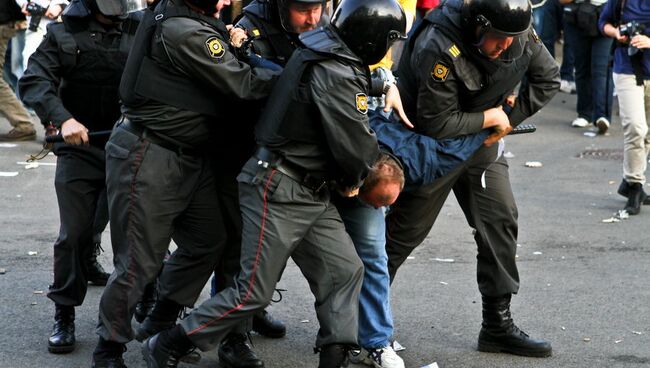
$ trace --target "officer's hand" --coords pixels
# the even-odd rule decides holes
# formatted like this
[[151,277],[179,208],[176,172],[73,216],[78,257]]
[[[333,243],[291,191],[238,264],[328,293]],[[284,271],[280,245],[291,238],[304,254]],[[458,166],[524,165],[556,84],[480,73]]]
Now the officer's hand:
[[241,47],[244,42],[248,39],[248,35],[247,35],[245,30],[241,28],[237,27],[230,27],[229,30],[230,38],[230,42],[233,47],[237,48]]
[[44,15],[48,18],[51,19],[57,19],[62,12],[63,10],[63,5],[56,5],[52,6],[49,6]]
[[61,133],[64,140],[66,144],[76,145],[80,145],[82,144],[87,145],[89,141],[88,134],[88,129],[82,124],[73,118],[70,118],[63,123],[61,127]]
[[401,99],[398,88],[395,84],[391,84],[389,89],[385,96],[385,106],[383,111],[387,113],[392,109],[397,113],[401,120],[403,124],[410,128],[414,128],[413,124],[409,120],[404,111]]
[[489,135],[486,139],[483,144],[488,147],[489,147],[507,135],[513,130],[512,126],[508,125],[504,130],[498,130],[496,129],[501,129],[501,127],[494,127],[495,131]]
[[632,38],[630,44],[633,46],[639,49],[641,49],[650,48],[650,39],[648,36],[642,35],[637,35]]

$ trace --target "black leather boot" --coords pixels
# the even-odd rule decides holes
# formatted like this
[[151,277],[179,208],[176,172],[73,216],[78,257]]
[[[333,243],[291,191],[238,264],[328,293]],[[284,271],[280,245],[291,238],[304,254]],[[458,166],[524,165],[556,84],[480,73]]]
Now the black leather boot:
[[[630,185],[624,178],[619,186],[617,193],[626,198],[628,198],[629,197]],[[650,205],[650,196],[647,195],[643,189],[643,186],[641,186],[641,201],[643,205]]]
[[318,368],[336,368],[347,367],[348,362],[347,359],[349,349],[346,345],[338,344],[330,344],[320,348],[319,361]]
[[511,295],[501,297],[489,297],[483,296],[483,317],[482,328],[479,335],[478,342],[478,350],[484,352],[499,352],[517,355],[535,357],[548,357],[552,355],[552,349],[549,342],[534,339],[518,328],[513,322],[510,311],[510,303]]
[[138,323],[142,323],[145,319],[152,311],[155,305],[157,297],[157,286],[158,282],[156,278],[152,283],[148,284],[145,288],[142,296],[140,300],[136,305],[134,317]]
[[222,366],[229,368],[260,368],[264,367],[263,361],[258,358],[247,341],[247,336],[239,333],[230,333],[221,343],[218,349],[218,355]]
[[88,273],[87,276],[90,283],[95,285],[102,286],[106,286],[110,274],[106,272],[101,264],[96,260],[101,251],[101,245],[97,243],[93,245],[93,248],[88,257],[86,261],[86,265]]
[[176,302],[164,299],[157,300],[154,306],[150,313],[135,331],[135,339],[141,342],[163,330],[171,328],[176,324],[176,321],[183,307]]
[[256,313],[253,317],[252,330],[263,336],[271,338],[283,338],[286,334],[286,328],[284,324],[280,321],[272,317],[265,309],[260,312]]
[[75,318],[75,311],[73,306],[66,306],[55,304],[55,321],[52,333],[48,340],[48,352],[58,354],[69,353],[73,351],[75,347],[75,326],[74,322]]
[[127,368],[123,360],[122,355],[126,350],[126,345],[112,341],[105,340],[100,337],[97,345],[93,353],[92,363],[91,368]]
[[640,213],[643,193],[642,183],[628,183],[629,189],[628,196],[628,200],[626,205],[624,209],[631,215],[636,215]]
[[180,360],[180,356],[184,355],[185,352],[180,352],[169,346],[173,346],[173,345],[162,343],[167,331],[159,333],[143,342],[142,347],[142,354],[148,368],[174,368],[178,366]]

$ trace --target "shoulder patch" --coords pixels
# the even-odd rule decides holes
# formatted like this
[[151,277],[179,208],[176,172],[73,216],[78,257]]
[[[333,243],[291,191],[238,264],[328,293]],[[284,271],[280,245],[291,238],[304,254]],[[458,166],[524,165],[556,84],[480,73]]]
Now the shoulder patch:
[[255,28],[251,30],[252,35],[255,37],[260,37],[261,35],[261,31],[260,33],[259,29]]
[[444,82],[447,78],[450,70],[448,66],[443,62],[442,61],[438,61],[434,66],[431,72],[431,75],[433,79],[437,82]]
[[356,95],[356,107],[359,112],[365,115],[368,111],[368,98],[366,94],[364,93],[359,93],[357,94]]
[[539,36],[533,27],[531,27],[531,31],[533,39],[536,43],[540,43],[541,41]]
[[224,55],[225,53],[225,49],[217,37],[210,37],[210,38],[206,40],[205,44],[209,54],[212,58],[217,59],[221,59]]
[[448,50],[449,54],[454,58],[456,58],[460,56],[461,55],[461,51],[460,50],[456,44],[452,44],[452,45]]

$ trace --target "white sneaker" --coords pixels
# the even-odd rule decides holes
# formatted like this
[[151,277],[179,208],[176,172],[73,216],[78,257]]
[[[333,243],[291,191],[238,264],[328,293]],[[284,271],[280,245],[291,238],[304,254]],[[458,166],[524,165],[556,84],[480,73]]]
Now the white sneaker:
[[576,127],[583,128],[588,126],[591,124],[586,119],[579,117],[578,117],[570,124],[574,127]]
[[560,91],[565,93],[569,94],[573,91],[572,90],[571,82],[567,80],[561,80],[560,89]]
[[601,117],[596,120],[596,125],[598,129],[598,134],[603,135],[607,132],[610,126],[610,122],[605,117]]
[[363,348],[360,350],[349,352],[349,359],[352,363],[365,365],[377,368],[405,368],[404,362],[389,345],[388,347],[373,349],[367,349]]

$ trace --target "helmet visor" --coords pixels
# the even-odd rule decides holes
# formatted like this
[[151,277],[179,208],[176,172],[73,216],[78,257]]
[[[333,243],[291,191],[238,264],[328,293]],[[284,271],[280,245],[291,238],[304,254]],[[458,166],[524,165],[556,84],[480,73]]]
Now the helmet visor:
[[103,15],[110,16],[119,16],[142,10],[147,7],[147,0],[96,0],[99,10]]

